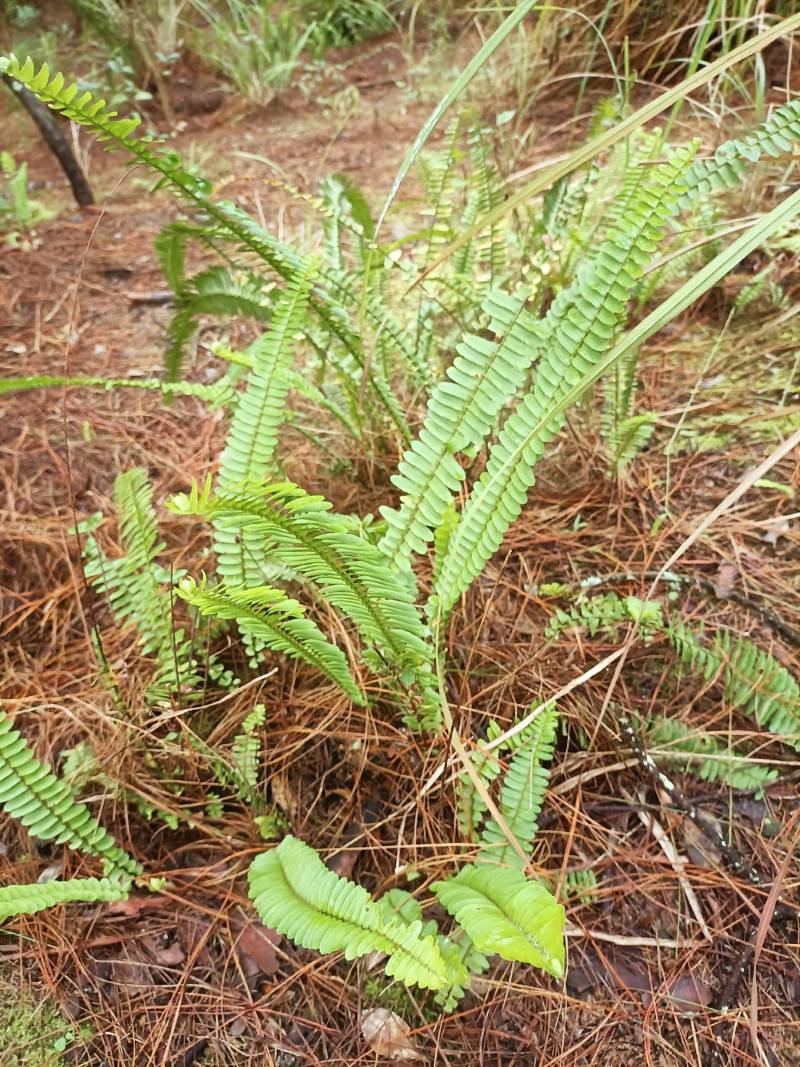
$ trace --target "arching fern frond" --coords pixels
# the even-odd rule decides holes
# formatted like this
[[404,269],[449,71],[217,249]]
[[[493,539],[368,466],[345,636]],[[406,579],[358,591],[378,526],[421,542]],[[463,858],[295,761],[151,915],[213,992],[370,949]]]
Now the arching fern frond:
[[213,409],[229,405],[235,400],[235,392],[224,379],[209,385],[199,383],[181,382],[166,382],[160,379],[110,379],[95,377],[68,377],[49,375],[35,375],[18,378],[0,379],[0,396],[29,389],[61,387],[114,389],[119,388],[127,388],[158,392],[170,399],[179,396],[197,397]]
[[565,956],[564,935],[564,909],[542,884],[528,880],[521,871],[493,867],[467,865],[454,878],[434,883],[431,888],[441,904],[458,922],[480,952],[500,955],[503,959],[532,964],[559,978],[563,977]]
[[327,640],[312,619],[306,617],[302,606],[279,589],[264,585],[255,587],[230,586],[224,583],[209,587],[204,579],[200,584],[185,576],[178,585],[178,594],[207,617],[236,621],[242,633],[256,639],[260,647],[267,647],[308,663],[339,686],[357,704],[365,703],[364,696],[352,677],[343,652]]
[[130,884],[128,880],[109,878],[77,878],[66,880],[54,880],[40,884],[0,886],[0,921],[21,914],[33,914],[42,910],[62,904],[80,902],[91,903],[127,900]]
[[386,973],[407,984],[433,989],[443,988],[448,980],[445,963],[432,938],[421,935],[419,919],[411,924],[386,918],[363,888],[327,869],[315,851],[298,839],[288,836],[275,848],[258,856],[252,861],[249,872],[250,896],[263,923],[287,936],[302,947],[315,949],[323,953],[342,952],[349,961],[373,952],[387,953]]
[[56,778],[48,768],[37,760],[22,736],[14,729],[7,715],[0,710],[0,807],[22,823],[31,835],[43,840],[51,840],[102,859],[108,873],[123,872],[133,877],[140,873],[140,867],[128,854],[118,847],[111,836],[97,821],[85,805],[75,800],[68,786]]
[[542,346],[542,328],[524,307],[524,296],[512,296],[497,290],[489,296],[483,306],[490,319],[489,328],[497,337],[496,342],[468,333],[457,347],[456,358],[431,394],[423,427],[411,447],[405,454],[392,481],[403,493],[399,509],[380,509],[388,527],[380,548],[401,568],[410,566],[412,553],[422,553],[443,519],[448,505],[464,480],[464,470],[456,458],[457,453],[479,448],[492,430],[500,411],[522,385],[527,371]]
[[[244,485],[262,483],[274,472],[274,456],[289,386],[288,373],[294,354],[295,338],[302,325],[313,277],[313,272],[290,284],[277,301],[269,328],[249,351],[253,366],[230,426],[220,463],[217,485],[222,494]],[[245,531],[237,533],[224,524],[216,527],[214,545],[218,561],[217,570],[222,577],[233,584],[256,585],[264,580],[258,536],[254,538]]]
[[[500,809],[508,828],[524,852],[530,853],[538,828],[538,818],[543,804],[550,773],[545,765],[552,759],[558,722],[558,712],[555,705],[550,705],[541,712],[525,731],[503,777],[500,798]],[[507,868],[522,868],[522,861],[495,820],[490,817],[481,834],[481,850],[477,862],[495,864]]]
[[317,586],[327,601],[352,619],[368,648],[374,648],[384,666],[402,673],[410,670],[423,687],[431,683],[430,648],[408,585],[397,575],[386,556],[374,544],[352,532],[350,523],[328,512],[331,505],[320,496],[311,496],[293,483],[278,483],[270,486],[219,495],[214,498],[197,492],[176,502],[176,506],[260,538],[262,553],[272,557]]
[[473,490],[452,536],[437,587],[438,604],[445,615],[500,546],[508,528],[521,512],[534,477],[533,469],[548,443],[560,429],[574,386],[598,364],[611,346],[625,317],[627,302],[661,236],[665,220],[676,210],[677,199],[683,189],[682,179],[697,145],[678,150],[673,158],[655,167],[650,178],[637,192],[619,224],[602,243],[595,260],[582,267],[573,286],[558,297],[549,314],[552,330],[535,378],[533,390],[523,398],[503,426],[490,452],[486,469]]

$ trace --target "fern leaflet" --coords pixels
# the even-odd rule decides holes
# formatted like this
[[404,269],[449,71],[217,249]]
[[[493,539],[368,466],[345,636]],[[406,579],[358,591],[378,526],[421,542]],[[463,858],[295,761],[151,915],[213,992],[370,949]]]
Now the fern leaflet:
[[76,902],[94,903],[127,900],[130,882],[122,879],[106,878],[77,878],[66,880],[56,880],[28,885],[12,885],[0,887],[0,921],[21,914],[32,914],[57,905]]

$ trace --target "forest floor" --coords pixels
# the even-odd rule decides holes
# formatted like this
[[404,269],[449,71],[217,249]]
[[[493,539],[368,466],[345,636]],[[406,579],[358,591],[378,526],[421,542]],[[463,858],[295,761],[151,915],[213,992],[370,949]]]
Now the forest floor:
[[[742,889],[689,820],[663,800],[607,724],[610,670],[577,687],[563,703],[563,715],[592,739],[588,749],[559,744],[535,862],[558,882],[569,868],[591,865],[600,886],[591,900],[570,900],[569,968],[565,984],[505,963],[494,966],[452,1016],[438,1017],[365,967],[297,950],[253,921],[242,872],[262,844],[244,805],[220,823],[206,816],[203,766],[180,763],[181,803],[136,752],[100,674],[88,633],[99,614],[106,656],[134,708],[145,684],[132,636],[116,628],[84,587],[71,524],[97,511],[109,515],[114,474],[135,465],[148,468],[160,502],[215,467],[222,439],[222,421],[188,398],[166,408],[158,396],[134,391],[54,390],[18,393],[0,400],[0,693],[41,757],[55,765],[64,751],[85,740],[119,788],[89,798],[121,842],[167,882],[162,891],[119,904],[54,910],[13,922],[0,939],[6,997],[45,990],[74,1028],[64,1061],[97,1065],[369,1064],[377,1059],[361,1035],[361,1014],[375,1003],[401,1011],[423,1062],[550,1067],[701,1064],[717,1016],[712,1008],[755,923],[769,912],[766,890]],[[506,725],[530,703],[551,696],[617,647],[613,640],[566,635],[556,646],[541,636],[552,611],[537,585],[611,575],[618,589],[644,596],[657,569],[779,440],[769,430],[778,377],[800,346],[795,320],[756,309],[731,324],[717,347],[732,295],[722,286],[643,353],[641,405],[660,414],[653,440],[622,480],[607,478],[595,424],[577,418],[542,468],[528,508],[458,615],[450,636],[449,657],[471,670],[456,673],[451,699],[462,737],[482,737],[489,716]],[[404,866],[428,879],[450,862],[457,849],[452,783],[420,793],[442,758],[441,739],[412,736],[277,659],[246,691],[207,706],[212,736],[224,743],[256,698],[267,708],[262,777],[293,833],[322,848],[335,869],[378,891],[399,883]],[[0,375],[158,376],[170,312],[152,241],[179,209],[165,193],[149,195],[147,177],[94,146],[91,179],[108,201],[82,214],[68,208],[37,228],[33,246],[0,247]],[[253,205],[277,233],[303,233],[309,215],[284,185],[312,193],[325,173],[344,172],[380,207],[404,153],[430,111],[433,96],[408,89],[421,75],[394,40],[365,45],[340,66],[336,81],[313,102],[298,97],[255,114],[229,98],[212,111],[184,112],[174,147],[196,155],[224,195]],[[789,455],[691,545],[679,562],[683,614],[754,638],[789,667],[800,664],[787,630],[800,631],[799,456]],[[721,1030],[721,1064],[800,1063],[800,947],[796,920],[774,934],[763,925],[753,980],[741,981]],[[785,900],[797,899],[800,761],[782,754],[782,774],[761,799],[680,776],[687,795],[720,825],[733,825],[737,846],[766,878],[782,877]],[[726,721],[715,687],[652,675],[653,649],[636,645],[613,687],[613,700],[628,711],[680,715],[695,723]],[[354,479],[310,467],[304,438],[290,428],[281,447],[289,476],[332,497],[339,509],[368,512],[387,499],[392,456]],[[77,857],[31,844],[9,820],[0,839],[2,881],[34,881],[49,863],[68,876],[81,870]],[[61,182],[53,164],[17,114],[8,113],[0,126],[39,184]],[[537,114],[536,162],[563,151],[573,100],[552,100]],[[139,707],[132,725],[162,755],[171,751],[173,721],[150,722]],[[198,549],[166,518],[167,558],[175,567],[195,566]],[[124,789],[183,820],[175,830],[124,803]],[[205,382],[218,373],[201,336],[188,376]],[[797,263],[787,254],[779,271],[791,308],[798,297]],[[0,1063],[38,1063],[20,1046],[0,1055]],[[234,344],[249,339],[248,327],[225,325]],[[686,444],[666,457],[664,445],[678,436]]]

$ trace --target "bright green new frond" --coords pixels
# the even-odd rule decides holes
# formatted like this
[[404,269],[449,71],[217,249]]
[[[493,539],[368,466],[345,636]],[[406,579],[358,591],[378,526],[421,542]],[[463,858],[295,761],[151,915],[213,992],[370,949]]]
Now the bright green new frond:
[[529,881],[522,872],[485,865],[478,866],[468,865],[454,878],[434,883],[431,888],[441,904],[459,923],[480,952],[499,955],[505,959],[534,965],[559,978],[563,976],[565,955],[564,934],[565,910],[541,883]]
[[683,662],[700,673],[709,681],[717,677],[722,681],[726,698],[731,704],[754,718],[757,723],[777,735],[783,741],[800,752],[800,686],[792,674],[771,655],[746,638],[732,638],[726,633],[717,633],[708,646],[684,626],[676,624],[669,632],[670,639]]
[[377,648],[389,667],[413,671],[421,677],[429,669],[430,653],[421,621],[409,589],[377,546],[351,532],[347,521],[327,513],[331,505],[321,497],[312,496],[292,483],[279,483],[267,487],[219,495],[199,509],[211,519],[260,537],[262,553],[270,556],[318,586],[328,602],[352,618],[366,644]]
[[696,143],[655,167],[649,179],[637,191],[620,222],[602,244],[594,260],[582,267],[572,288],[559,296],[549,314],[552,330],[536,374],[533,390],[527,394],[504,424],[490,453],[486,469],[472,492],[453,535],[437,587],[438,602],[446,615],[503,541],[506,531],[521,512],[534,479],[533,469],[547,445],[563,425],[565,410],[581,379],[588,377],[612,345],[626,314],[626,306],[647,263],[658,246],[666,219],[676,210],[676,201],[683,188],[682,178],[696,149]]
[[93,903],[127,900],[130,884],[128,880],[109,878],[77,878],[66,880],[56,880],[28,885],[12,885],[0,887],[0,921],[21,914],[33,914],[42,910],[62,904],[77,902]]
[[[552,759],[558,722],[558,713],[555,705],[550,705],[542,711],[526,730],[523,739],[517,748],[503,777],[500,799],[500,810],[509,829],[524,852],[530,853],[538,828],[538,822],[549,778],[549,768],[543,766]],[[481,850],[478,861],[506,867],[522,868],[522,861],[495,820],[490,817],[481,834]]]
[[457,347],[457,354],[445,377],[432,391],[423,428],[401,461],[392,481],[403,493],[398,510],[380,508],[388,528],[380,547],[400,567],[410,567],[412,553],[423,553],[466,475],[455,454],[479,448],[493,429],[499,413],[522,385],[527,371],[542,346],[541,327],[524,307],[524,296],[512,296],[497,290],[489,296],[482,307],[490,318],[489,328],[498,336],[496,342],[468,333]]
[[254,858],[249,871],[250,896],[263,923],[280,932],[302,947],[315,949],[323,953],[342,952],[349,961],[373,952],[387,953],[386,973],[408,984],[433,989],[442,988],[449,982],[445,963],[431,936],[421,936],[419,919],[410,924],[384,917],[380,909],[363,888],[329,870],[312,848],[289,835],[274,849]]
[[665,749],[666,758],[679,764],[682,770],[695,776],[704,781],[718,781],[734,789],[752,792],[760,791],[778,777],[778,771],[759,762],[754,762],[745,754],[737,753],[721,743],[713,736],[673,719],[659,717],[648,723],[647,738],[649,746]]
[[85,805],[75,800],[68,786],[56,778],[47,767],[38,761],[19,732],[15,730],[6,714],[0,710],[0,807],[23,824],[31,835],[43,840],[51,840],[102,859],[109,873],[124,872],[135,877],[140,871],[139,865],[114,842]]
[[[290,284],[276,303],[269,329],[252,345],[248,354],[252,358],[253,367],[231,423],[222,455],[217,484],[221,493],[232,491],[243,485],[263,483],[274,470],[278,431],[285,414],[286,398],[289,386],[288,371],[293,360],[296,335],[301,329],[313,279],[313,272]],[[223,523],[216,528],[214,544],[219,575],[232,584],[257,585],[265,580],[258,538],[243,531],[239,534]]]
[[261,645],[308,663],[340,687],[355,703],[364,704],[364,696],[352,677],[344,653],[326,639],[312,619],[305,617],[302,606],[279,589],[268,586],[251,587],[231,586],[222,583],[209,587],[205,581],[198,583],[186,576],[177,586],[180,596],[199,610],[202,615],[222,620],[236,621],[242,633],[255,638]]

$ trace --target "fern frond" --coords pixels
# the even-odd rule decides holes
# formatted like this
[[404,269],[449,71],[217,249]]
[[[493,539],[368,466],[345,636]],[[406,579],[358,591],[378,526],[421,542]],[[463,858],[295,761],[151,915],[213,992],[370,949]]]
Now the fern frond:
[[656,632],[665,628],[662,607],[657,601],[648,601],[632,596],[623,597],[613,591],[579,600],[568,609],[556,608],[555,612],[545,628],[544,635],[546,639],[555,639],[565,630],[571,628],[583,628],[591,638],[602,632],[616,636],[622,623],[638,622],[640,634],[647,640]]
[[687,191],[682,199],[682,204],[718,191],[722,191],[736,187],[741,183],[752,167],[765,154],[774,158],[792,151],[796,142],[800,139],[800,100],[795,99],[775,110],[760,128],[739,139],[730,140],[721,145],[710,160],[697,160],[686,174]]
[[410,985],[416,984],[422,988],[439,989],[447,984],[448,977],[445,963],[432,938],[420,934],[421,922],[408,923],[383,918],[381,911],[363,888],[327,869],[314,850],[298,839],[288,836],[273,850],[261,854],[252,861],[249,872],[250,896],[263,923],[288,937],[302,947],[315,949],[323,953],[342,952],[349,961],[373,952],[387,953],[386,973]]
[[[262,483],[274,472],[274,456],[289,386],[287,373],[293,359],[295,338],[301,328],[313,278],[313,272],[290,284],[277,302],[269,328],[250,349],[253,367],[231,423],[221,458],[217,484],[221,494],[244,485]],[[214,548],[218,559],[217,572],[232,584],[256,585],[264,580],[258,541],[244,531],[239,535],[223,524],[215,529]]]
[[165,225],[156,237],[154,243],[155,250],[162,270],[169,286],[176,294],[181,290],[185,281],[185,266],[186,254],[189,240],[193,233],[193,228],[179,221]]
[[175,312],[168,328],[168,344],[164,359],[168,380],[173,381],[178,377],[183,361],[185,347],[195,331],[198,318],[202,315],[250,317],[258,321],[267,321],[271,314],[269,299],[262,290],[248,282],[235,278],[227,268],[215,266],[206,269],[181,284],[176,291]]
[[0,805],[7,813],[20,821],[30,834],[42,840],[51,840],[102,859],[109,874],[120,871],[135,877],[142,869],[128,854],[118,847],[108,832],[99,824],[86,806],[75,800],[68,786],[56,778],[48,768],[37,760],[22,736],[14,729],[7,715],[0,710]]
[[723,683],[725,696],[729,703],[752,717],[760,725],[778,736],[784,742],[800,752],[800,686],[792,674],[771,655],[746,638],[733,638],[727,633],[715,633],[710,645],[705,645],[685,626],[678,624],[670,628],[669,637],[680,658],[694,670],[699,671],[708,682],[718,676]]
[[259,704],[245,717],[240,730],[233,739],[232,750],[232,766],[239,796],[243,801],[251,801],[258,782],[258,765],[261,741],[257,731],[264,725],[266,712],[263,704]]
[[180,596],[199,610],[202,615],[222,620],[236,621],[242,633],[254,637],[261,645],[303,661],[318,670],[336,684],[357,704],[365,703],[364,696],[351,675],[344,652],[328,641],[312,620],[304,616],[304,608],[295,600],[291,599],[281,590],[268,586],[249,587],[231,586],[224,583],[209,587],[204,579],[199,585],[191,577],[184,577],[176,588]]
[[[500,810],[509,829],[524,852],[530,853],[538,828],[538,818],[543,804],[550,773],[548,768],[542,765],[552,760],[559,714],[555,705],[550,705],[541,712],[525,732],[524,738],[517,748],[503,777],[500,801]],[[478,862],[492,863],[504,867],[522,868],[522,861],[495,820],[489,819],[481,834],[481,850]]]
[[265,488],[220,495],[204,503],[197,496],[188,504],[211,519],[259,536],[261,544],[260,550],[318,586],[328,602],[351,618],[368,646],[375,647],[389,666],[414,672],[421,678],[430,672],[430,649],[409,589],[377,546],[351,532],[346,522],[327,512],[331,505],[321,497],[310,495],[293,483],[278,483]]
[[673,719],[659,717],[648,723],[647,736],[649,746],[667,749],[664,757],[681,765],[682,769],[704,781],[719,781],[733,789],[751,792],[761,791],[778,777],[778,770],[750,760],[746,754],[737,753],[721,743],[712,735]]
[[491,342],[475,334],[467,334],[457,348],[457,356],[431,394],[423,427],[399,464],[398,473],[390,479],[403,493],[398,510],[380,508],[388,527],[380,548],[401,567],[410,567],[412,553],[424,553],[435,529],[441,524],[448,506],[466,475],[456,458],[457,453],[479,448],[492,430],[500,411],[522,385],[527,371],[542,346],[541,328],[524,306],[524,296],[514,296],[498,291],[489,296],[482,307],[490,318],[489,328],[497,335],[497,341]]
[[28,885],[12,885],[0,887],[0,921],[21,914],[32,914],[48,908],[67,903],[82,902],[91,903],[127,900],[130,884],[128,880],[109,878],[76,878],[67,880],[56,880]]
[[441,904],[459,923],[480,952],[500,955],[503,959],[535,965],[558,978],[563,977],[565,956],[564,935],[565,910],[541,883],[529,881],[521,871],[485,866],[467,865],[454,878],[434,883],[431,888]]
[[661,236],[666,219],[675,211],[677,199],[683,188],[682,178],[697,147],[696,143],[675,153],[673,158],[655,167],[649,180],[637,192],[619,224],[602,243],[595,260],[582,267],[572,288],[559,296],[550,311],[552,332],[538,368],[532,391],[524,397],[503,426],[488,459],[486,469],[472,491],[450,543],[436,592],[441,609],[446,615],[500,545],[510,524],[519,516],[534,478],[533,469],[548,443],[563,425],[565,410],[579,382],[592,371],[612,345],[626,312],[626,304]]

